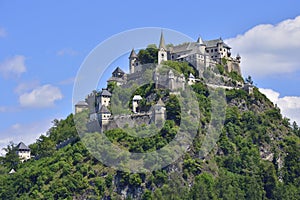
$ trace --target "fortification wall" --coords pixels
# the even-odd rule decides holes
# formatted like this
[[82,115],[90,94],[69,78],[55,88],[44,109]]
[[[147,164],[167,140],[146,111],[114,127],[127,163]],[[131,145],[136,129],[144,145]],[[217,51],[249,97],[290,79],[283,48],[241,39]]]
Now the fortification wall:
[[101,132],[117,128],[123,128],[126,126],[131,127],[138,126],[144,124],[150,124],[152,120],[152,112],[148,112],[146,113],[142,113],[127,115],[117,115],[111,118],[107,124],[100,126],[100,124],[98,120],[92,120],[87,123],[87,128],[89,131],[90,132]]

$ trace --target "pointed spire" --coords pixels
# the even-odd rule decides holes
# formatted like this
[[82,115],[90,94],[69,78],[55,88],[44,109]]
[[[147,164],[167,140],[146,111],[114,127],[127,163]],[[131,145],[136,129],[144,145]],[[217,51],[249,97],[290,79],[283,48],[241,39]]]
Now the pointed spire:
[[165,106],[165,105],[161,98],[160,97],[156,105],[159,106]]
[[135,52],[134,48],[133,48],[130,54],[129,58],[137,58],[138,57],[136,53]]
[[163,31],[161,31],[160,43],[159,44],[159,49],[164,48],[162,49],[166,50],[165,42],[163,34]]
[[197,43],[202,44],[200,45],[204,44],[204,43],[201,37],[199,36],[197,40]]

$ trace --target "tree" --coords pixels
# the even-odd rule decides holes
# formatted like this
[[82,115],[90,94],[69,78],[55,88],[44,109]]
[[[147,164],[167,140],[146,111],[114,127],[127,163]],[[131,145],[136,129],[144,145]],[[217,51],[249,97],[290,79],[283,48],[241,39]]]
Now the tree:
[[51,156],[54,152],[56,148],[55,145],[54,141],[50,139],[50,137],[43,135],[41,135],[37,140],[35,144],[36,144],[36,148],[34,144],[33,147],[35,147],[33,153],[34,155],[42,157]]
[[300,136],[300,131],[299,127],[295,121],[294,121],[292,125],[293,131],[294,134],[298,136]]
[[18,168],[17,167],[20,162],[19,156],[16,153],[16,149],[17,151],[16,145],[12,142],[11,141],[9,145],[7,145],[7,148],[3,148],[4,151],[6,152],[4,160],[4,166],[5,166],[10,169],[14,168]]
[[215,183],[212,175],[207,173],[205,173],[198,175],[195,179],[195,183],[191,189],[190,196],[189,196],[190,198],[188,199],[199,199],[208,200],[217,199],[216,194],[214,189],[215,185]]
[[247,84],[248,83],[252,85],[253,85],[253,81],[251,76],[249,74],[248,76],[245,80]]
[[157,63],[158,57],[158,49],[153,46],[150,46],[145,49],[140,50],[138,54],[138,59],[140,60],[141,64],[153,63]]

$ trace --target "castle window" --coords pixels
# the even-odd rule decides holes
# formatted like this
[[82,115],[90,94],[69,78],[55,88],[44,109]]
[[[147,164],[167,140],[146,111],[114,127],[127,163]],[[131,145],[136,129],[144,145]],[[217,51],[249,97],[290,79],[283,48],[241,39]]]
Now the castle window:
[[213,49],[211,49],[211,52],[213,52]]
[[219,51],[217,50],[219,49],[215,49],[215,52]]
[[209,50],[206,50],[207,53],[209,53]]
[[164,54],[162,52],[161,56],[164,57]]

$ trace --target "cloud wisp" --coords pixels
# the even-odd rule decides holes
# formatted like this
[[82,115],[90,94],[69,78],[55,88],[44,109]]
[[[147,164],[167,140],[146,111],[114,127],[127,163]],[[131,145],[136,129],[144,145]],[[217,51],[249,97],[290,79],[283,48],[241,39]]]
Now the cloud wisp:
[[54,106],[54,102],[63,98],[63,96],[59,88],[51,85],[50,84],[46,84],[46,85],[39,86],[35,88],[29,92],[26,92],[20,95],[19,100],[19,102],[22,107],[37,108],[42,108]]
[[5,78],[16,77],[20,77],[25,71],[26,73],[25,58],[23,55],[17,55],[7,59],[1,63],[0,64],[0,74]]
[[5,29],[0,27],[0,39],[2,36],[2,38],[7,36],[7,33]]
[[66,48],[59,50],[57,53],[58,56],[63,56],[67,55],[70,56],[74,56],[78,55],[78,52],[76,50],[69,48]]

